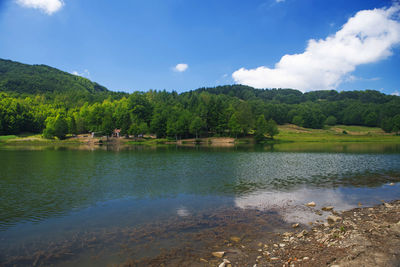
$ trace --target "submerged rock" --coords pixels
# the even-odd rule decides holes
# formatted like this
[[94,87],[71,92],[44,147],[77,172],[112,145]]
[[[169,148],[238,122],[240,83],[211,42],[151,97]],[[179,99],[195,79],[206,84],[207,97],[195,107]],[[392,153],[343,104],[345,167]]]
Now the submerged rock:
[[233,236],[229,238],[232,240],[232,241],[237,243],[240,242],[241,239],[240,238],[236,236]]
[[328,223],[333,224],[331,223],[335,223],[342,220],[342,218],[338,216],[331,215],[327,217],[327,219]]
[[324,208],[323,206],[321,210],[326,211],[331,211],[335,208],[332,206],[325,206]]
[[296,223],[292,225],[293,228],[297,228],[299,225],[299,223]]
[[310,202],[306,204],[306,206],[311,207],[315,207],[316,206],[315,202]]

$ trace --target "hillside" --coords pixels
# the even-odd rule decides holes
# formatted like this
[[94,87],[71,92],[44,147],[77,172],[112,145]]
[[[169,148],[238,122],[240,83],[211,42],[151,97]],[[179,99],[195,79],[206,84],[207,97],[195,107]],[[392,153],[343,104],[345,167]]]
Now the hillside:
[[75,75],[44,65],[32,65],[24,64],[8,60],[0,59],[0,91],[24,94],[69,93],[76,92],[83,93],[101,93],[108,92],[107,88],[80,76]]

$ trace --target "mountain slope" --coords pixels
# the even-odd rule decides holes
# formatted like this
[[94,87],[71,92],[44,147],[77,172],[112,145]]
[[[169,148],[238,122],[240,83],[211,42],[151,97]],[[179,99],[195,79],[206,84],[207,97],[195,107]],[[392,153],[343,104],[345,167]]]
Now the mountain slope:
[[0,59],[0,91],[20,93],[21,94],[34,94],[57,93],[69,93],[73,92],[78,93],[102,93],[109,92],[108,89],[100,85],[85,78],[78,76],[44,65],[32,65],[24,64],[8,60]]

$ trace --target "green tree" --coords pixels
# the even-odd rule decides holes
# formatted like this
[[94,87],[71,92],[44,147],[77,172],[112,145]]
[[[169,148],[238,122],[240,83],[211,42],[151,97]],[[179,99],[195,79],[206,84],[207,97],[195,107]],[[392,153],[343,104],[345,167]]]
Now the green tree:
[[278,134],[279,134],[279,132],[276,122],[274,120],[270,119],[267,124],[266,131],[268,135],[269,135],[272,140],[274,136]]
[[331,126],[336,125],[337,121],[337,119],[333,116],[332,115],[330,116],[325,120],[325,124]]
[[205,124],[203,120],[200,117],[196,116],[192,121],[190,124],[189,129],[189,130],[191,134],[195,134],[196,138],[197,139],[199,135],[200,131],[201,131]]
[[264,115],[261,115],[257,118],[256,123],[256,124],[254,136],[257,142],[258,141],[262,141],[264,138],[265,140],[265,135],[267,132],[268,128],[268,124],[266,120],[265,119]]
[[239,121],[236,111],[231,117],[228,123],[228,127],[229,127],[231,135],[233,135],[236,139],[239,133],[240,134],[242,132],[242,128],[239,122]]

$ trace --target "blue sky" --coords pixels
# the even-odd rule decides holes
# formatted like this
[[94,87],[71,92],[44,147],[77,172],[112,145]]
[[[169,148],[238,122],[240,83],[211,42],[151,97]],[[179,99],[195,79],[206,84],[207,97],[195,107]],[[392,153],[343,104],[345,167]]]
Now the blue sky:
[[[398,25],[398,10],[388,11],[390,7],[396,6],[396,2],[380,0],[280,0],[253,0],[249,1],[235,0],[148,0],[144,1],[126,0],[114,1],[102,0],[0,0],[0,57],[30,64],[46,64],[68,72],[80,74],[113,90],[126,91],[157,89],[175,90],[180,92],[203,87],[237,83],[247,84],[258,87],[293,87],[305,91],[321,89],[354,90],[374,89],[390,94],[400,91],[400,36]],[[378,14],[376,21],[377,29],[382,23],[382,32],[392,31],[392,38],[387,37],[376,47],[363,47],[363,53],[370,55],[379,50],[376,55],[354,58],[350,55],[344,58],[334,48],[329,55],[316,53],[337,39],[324,42],[315,48],[309,48],[309,39],[323,40],[336,34],[352,18],[361,24]],[[286,57],[294,60],[296,67],[287,66],[282,57],[286,55],[303,54],[306,49],[314,56]],[[361,30],[369,38],[371,34],[366,23]],[[351,32],[346,32],[344,40],[352,40]],[[376,9],[364,15],[359,11]],[[322,61],[329,57],[329,63]],[[393,24],[385,26],[389,20]],[[179,70],[174,68],[181,63]],[[348,64],[340,65],[345,60]]]

